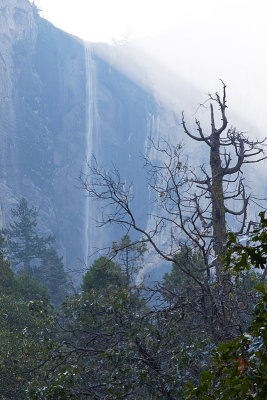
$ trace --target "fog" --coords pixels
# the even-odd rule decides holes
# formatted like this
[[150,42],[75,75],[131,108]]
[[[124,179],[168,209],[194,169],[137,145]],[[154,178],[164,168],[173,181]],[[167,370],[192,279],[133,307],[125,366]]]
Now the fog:
[[[265,137],[267,98],[267,54],[265,50],[267,33],[267,5],[265,0],[237,0],[233,1],[205,0],[155,0],[137,1],[127,0],[101,0],[97,2],[85,0],[35,0],[36,4],[44,10],[42,14],[56,25],[65,30],[86,40],[94,42],[108,42],[112,44],[108,57],[112,58],[112,63],[123,69],[125,73],[142,81],[160,98],[176,109],[187,107],[187,100],[191,100],[193,109],[206,98],[208,93],[221,89],[219,79],[223,79],[227,85],[229,110],[241,118],[234,118],[234,123],[239,122],[241,130],[250,132],[255,136]],[[180,90],[183,86],[183,97]]]

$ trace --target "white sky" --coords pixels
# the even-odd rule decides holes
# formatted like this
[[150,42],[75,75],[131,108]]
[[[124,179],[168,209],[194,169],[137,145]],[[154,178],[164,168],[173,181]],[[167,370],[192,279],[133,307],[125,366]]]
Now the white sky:
[[218,79],[222,78],[227,84],[229,89],[229,104],[244,118],[256,125],[263,135],[267,135],[265,129],[267,125],[267,0],[35,0],[36,5],[40,7],[43,11],[42,15],[60,28],[89,41],[97,42],[102,41],[110,43],[114,41],[130,40],[156,60],[151,68],[155,69],[157,62],[162,64],[189,82],[199,87],[203,93],[213,92],[219,88]]
[[176,23],[179,0],[94,0],[35,0],[36,5],[43,10],[42,15],[53,22],[57,26],[67,31],[90,41],[98,41],[109,42],[113,39],[120,39],[125,36],[130,37],[149,35],[153,35]]

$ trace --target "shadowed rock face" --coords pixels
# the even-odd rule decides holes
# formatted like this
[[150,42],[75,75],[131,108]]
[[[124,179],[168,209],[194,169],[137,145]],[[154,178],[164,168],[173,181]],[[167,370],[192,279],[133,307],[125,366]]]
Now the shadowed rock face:
[[33,9],[28,1],[10,0],[11,1],[0,0],[0,77],[1,81],[0,88],[0,132],[1,148],[0,152],[1,190],[1,200],[4,201],[6,208],[12,200],[15,195],[16,189],[21,177],[17,174],[20,167],[18,163],[18,150],[20,137],[19,130],[20,120],[17,115],[17,110],[20,109],[18,89],[18,82],[22,81],[21,75],[23,68],[27,68],[32,58],[37,32],[37,26],[35,20]]
[[[24,195],[39,211],[42,229],[52,231],[58,236],[60,246],[69,262],[73,263],[72,251],[65,251],[69,249],[70,225],[73,229],[74,245],[79,244],[79,227],[83,218],[79,213],[81,205],[77,199],[77,210],[75,206],[75,180],[81,167],[82,156],[81,151],[84,147],[85,115],[85,76],[83,44],[75,38],[58,30],[37,15],[34,7],[27,0],[0,0],[1,25],[0,59],[1,99],[0,117],[1,131],[1,161],[0,168],[1,200],[4,205],[5,214],[8,216],[10,208]],[[71,225],[71,220],[76,221],[76,226]],[[73,213],[68,209],[72,203]]]
[[[22,196],[26,197],[31,205],[35,205],[39,212],[41,225],[44,232],[52,231],[57,237],[58,246],[64,255],[67,266],[77,270],[85,258],[85,240],[89,242],[89,255],[92,247],[100,247],[112,241],[116,232],[97,232],[90,221],[92,228],[88,230],[85,222],[86,198],[79,186],[78,177],[85,164],[86,158],[94,153],[102,164],[109,165],[112,161],[128,181],[133,177],[140,187],[144,181],[139,155],[143,153],[147,136],[151,134],[152,121],[158,114],[157,108],[151,96],[97,56],[92,47],[90,51],[90,63],[86,58],[88,54],[82,41],[58,29],[38,16],[35,7],[26,0],[0,0],[0,198],[7,222],[10,210]],[[147,195],[143,193],[137,201],[137,207],[144,209]],[[90,140],[88,142],[88,126],[93,123]],[[95,214],[92,204],[87,205],[91,209],[89,216]],[[93,84],[88,86],[88,76],[91,76]],[[91,108],[87,108],[90,101]]]

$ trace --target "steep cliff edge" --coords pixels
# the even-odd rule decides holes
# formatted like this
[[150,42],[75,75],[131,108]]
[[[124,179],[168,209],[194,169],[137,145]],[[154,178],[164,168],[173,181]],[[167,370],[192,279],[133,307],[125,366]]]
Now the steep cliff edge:
[[[109,164],[113,162],[128,182],[134,176],[140,186],[145,185],[142,162],[139,157],[144,151],[146,140],[156,126],[154,122],[158,115],[158,108],[152,96],[98,56],[95,51],[96,45],[85,45],[81,40],[61,31],[40,17],[35,7],[27,0],[0,0],[0,198],[3,210],[1,220],[4,224],[4,216],[8,222],[10,209],[23,195],[30,203],[38,208],[43,232],[50,231],[56,234],[59,247],[68,267],[74,270],[78,269],[95,247],[100,247],[114,239],[115,231],[96,231],[90,216],[96,216],[93,204],[89,203],[79,186],[78,179],[80,171],[84,169],[86,159],[92,154],[96,154],[100,163]],[[136,202],[144,209],[148,194],[144,192]]]
[[39,209],[40,218],[43,230],[52,230],[58,237],[60,246],[66,258],[70,258],[65,250],[67,246],[67,234],[70,230],[70,204],[72,204],[71,217],[78,222],[76,226],[71,225],[73,237],[77,237],[76,231],[82,223],[79,213],[79,201],[76,209],[73,205],[75,198],[73,187],[81,166],[79,160],[81,150],[84,146],[85,116],[85,76],[83,43],[77,39],[58,30],[46,21],[39,17],[35,7],[26,0],[0,0],[0,71],[1,87],[0,97],[1,105],[0,109],[1,143],[0,188],[1,198],[8,219],[9,210],[20,197],[24,196]]

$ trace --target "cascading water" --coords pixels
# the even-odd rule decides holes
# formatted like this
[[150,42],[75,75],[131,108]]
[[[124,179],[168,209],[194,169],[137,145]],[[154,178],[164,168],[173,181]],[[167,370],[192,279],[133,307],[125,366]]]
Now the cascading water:
[[[86,85],[86,158],[84,172],[87,176],[89,172],[89,168],[88,164],[92,155],[94,151],[94,136],[97,130],[97,121],[96,117],[97,113],[96,90],[96,86],[95,67],[92,54],[92,49],[90,43],[84,42],[85,56],[86,80],[87,84]],[[94,235],[94,225],[92,220],[93,214],[93,207],[91,199],[88,197],[85,198],[84,221],[84,261],[87,266],[88,261],[90,244],[93,239]]]

